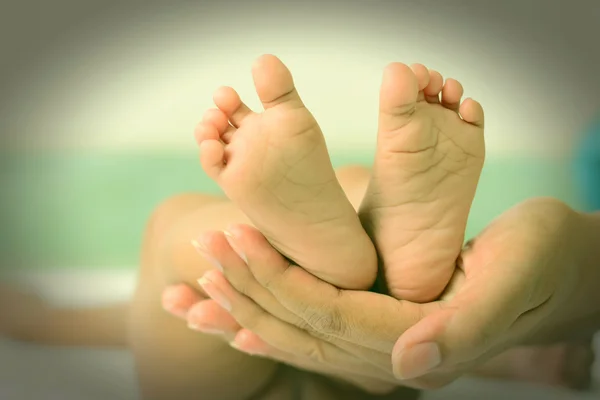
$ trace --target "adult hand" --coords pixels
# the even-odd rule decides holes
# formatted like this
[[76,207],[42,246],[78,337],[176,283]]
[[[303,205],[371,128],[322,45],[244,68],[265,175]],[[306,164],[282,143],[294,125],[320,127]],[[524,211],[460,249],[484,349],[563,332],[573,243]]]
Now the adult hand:
[[[234,226],[226,236],[216,231],[206,236],[207,251],[223,266],[224,276],[217,271],[208,272],[202,281],[205,291],[224,306],[244,329],[239,331],[234,342],[242,351],[257,352],[278,360],[318,371],[319,366],[342,375],[346,373],[419,387],[437,387],[449,382],[512,345],[528,341],[539,342],[549,338],[548,332],[553,328],[555,339],[564,339],[567,329],[554,329],[567,326],[572,330],[572,321],[587,321],[597,309],[589,297],[598,281],[598,270],[586,269],[584,255],[589,253],[590,240],[582,240],[586,235],[593,239],[593,229],[577,214],[561,203],[551,199],[539,199],[526,202],[505,213],[468,246],[462,256],[460,267],[465,273],[463,284],[453,284],[454,297],[427,304],[414,304],[373,293],[339,290],[290,264],[274,250],[258,232],[248,227]],[[203,322],[218,325],[217,320]]]
[[[307,370],[341,378],[370,392],[385,393],[401,385],[410,385],[411,382],[400,382],[394,377],[391,366],[390,353],[399,335],[419,320],[424,310],[439,310],[439,303],[423,305],[400,301],[388,296],[362,291],[341,291],[329,284],[321,281],[298,267],[289,264],[255,229],[243,225],[231,228],[231,233],[212,232],[204,236],[202,243],[217,268],[224,266],[228,279],[256,301],[251,300],[234,289],[221,272],[214,270],[204,276],[201,284],[203,291],[221,306],[222,316],[198,311],[198,307],[205,308],[207,303],[203,301],[191,308],[171,313],[187,317],[188,325],[205,333],[228,332],[225,336],[232,337],[231,315],[241,324],[232,342],[235,347],[248,353],[265,356]],[[347,331],[352,340],[332,338],[328,335],[345,326],[344,322],[324,314],[315,314],[306,321],[287,309],[270,293],[255,280],[247,264],[272,270],[274,279],[281,269],[288,269],[281,283],[284,287],[290,282],[290,294],[296,293],[301,297],[308,295],[312,303],[306,306],[327,312],[330,305],[338,304],[334,311],[342,318],[349,314],[354,318],[366,321]],[[230,235],[235,235],[236,248],[242,257],[238,256],[230,245],[234,240]],[[287,275],[293,270],[299,273],[297,277]],[[319,297],[310,294],[319,292]],[[302,303],[293,306],[303,307]],[[389,314],[397,318],[390,319]]]
[[[257,335],[242,327],[230,313],[231,307],[223,297],[214,293],[214,289],[206,287],[218,301],[212,300],[202,291],[198,291],[185,284],[178,284],[167,287],[163,292],[162,301],[163,308],[172,315],[187,321],[189,328],[204,333],[218,335],[238,349],[253,355],[265,356],[305,370],[340,379],[371,393],[388,393],[394,390],[404,390],[401,397],[408,400],[414,397],[405,389],[397,389],[398,385],[389,373],[384,379],[374,366],[365,365],[355,356],[316,339],[306,333],[275,318],[268,315],[249,300],[235,310],[242,314],[249,309],[251,315],[263,314],[268,324],[263,328],[268,331],[273,345],[269,345]],[[257,231],[251,230],[249,234],[255,234],[258,238],[265,240]],[[217,243],[213,238],[210,242],[213,249]],[[299,346],[290,346],[286,339],[291,339],[291,343]],[[221,274],[217,274],[215,279],[224,279]],[[353,364],[352,368],[346,368],[344,364]],[[265,249],[272,249],[265,241]],[[276,346],[283,339],[283,345]],[[386,357],[387,365],[390,357]],[[389,346],[393,345],[392,339]]]
[[598,216],[579,214],[557,200],[545,198],[527,200],[506,212],[492,223],[474,240],[465,247],[458,264],[465,274],[465,281],[452,299],[446,302],[442,310],[426,316],[402,335],[394,347],[392,359],[396,376],[400,378],[422,378],[467,372],[515,344],[536,344],[591,337],[600,327],[600,310],[597,293],[600,280],[600,268],[598,264],[600,231]]

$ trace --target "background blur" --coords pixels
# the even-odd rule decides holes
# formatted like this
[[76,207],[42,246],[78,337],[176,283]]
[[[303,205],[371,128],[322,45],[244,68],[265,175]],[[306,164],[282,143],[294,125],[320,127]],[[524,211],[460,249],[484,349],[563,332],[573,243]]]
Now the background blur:
[[600,109],[599,1],[299,1],[289,5],[282,2],[166,2],[62,1],[3,3],[0,10],[0,109],[2,201],[0,251],[4,258],[1,269],[88,268],[133,268],[136,264],[144,223],[154,207],[169,196],[186,191],[218,192],[217,188],[201,171],[192,132],[203,111],[211,105],[212,91],[221,85],[233,85],[249,104],[259,109],[250,74],[251,61],[264,52],[278,55],[292,70],[300,93],[322,126],[335,164],[371,163],[375,144],[378,87],[383,67],[391,61],[420,62],[464,83],[465,95],[478,99],[485,107],[488,156],[469,224],[468,237],[475,234],[500,212],[529,196],[555,196],[578,208],[587,207],[573,178],[572,156],[581,134]]

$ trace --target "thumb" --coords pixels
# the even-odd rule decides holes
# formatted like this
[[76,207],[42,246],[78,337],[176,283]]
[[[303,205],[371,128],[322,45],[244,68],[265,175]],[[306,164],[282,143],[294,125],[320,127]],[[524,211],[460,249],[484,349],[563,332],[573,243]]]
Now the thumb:
[[467,280],[455,297],[446,303],[441,303],[441,308],[426,316],[402,335],[395,344],[392,354],[394,374],[399,380],[413,379],[435,371],[453,371],[465,365],[483,360],[499,351],[509,344],[515,333],[515,322],[527,309],[529,298],[529,292],[525,286],[527,279],[504,269],[499,270],[492,268],[484,270],[477,276]]

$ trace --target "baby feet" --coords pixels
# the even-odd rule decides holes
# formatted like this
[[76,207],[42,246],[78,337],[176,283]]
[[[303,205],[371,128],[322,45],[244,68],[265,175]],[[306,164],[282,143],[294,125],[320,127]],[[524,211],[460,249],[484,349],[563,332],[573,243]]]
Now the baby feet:
[[463,243],[467,219],[484,161],[483,110],[480,104],[470,99],[460,102],[463,90],[459,82],[448,78],[444,85],[442,75],[419,64],[411,67],[395,62],[385,69],[380,94],[380,109],[377,151],[371,180],[360,210],[361,220],[376,244],[384,269],[388,287],[394,297],[414,301],[425,302],[437,298],[450,280]]
[[[252,68],[256,90],[265,110],[262,114],[251,111],[232,88],[220,88],[214,98],[217,109],[207,111],[196,133],[200,145],[202,166],[279,251],[320,278],[343,288],[366,288],[372,283],[375,270],[375,255],[371,244],[335,177],[320,128],[297,94],[291,75],[285,66],[274,56],[262,56]],[[462,88],[459,82],[449,79],[444,85],[442,75],[421,65],[410,67],[395,62],[386,69],[381,89],[378,146],[371,181],[360,211],[363,224],[377,245],[390,292],[396,297],[416,301],[428,301],[438,297],[450,279],[463,243],[467,218],[484,161],[483,110],[477,102],[467,98],[461,105]]]
[[233,89],[225,87],[215,92],[214,99],[217,109],[208,111],[195,131],[200,147],[201,164],[206,173],[218,183],[228,197],[239,206],[252,222],[280,252],[315,275],[339,287],[358,289],[368,288],[374,281],[377,266],[375,250],[354,209],[346,197],[335,175],[322,133],[317,123],[300,99],[289,71],[275,56],[265,55],[258,59],[253,68],[253,76],[256,90],[265,110],[261,113],[254,112],[245,105]]

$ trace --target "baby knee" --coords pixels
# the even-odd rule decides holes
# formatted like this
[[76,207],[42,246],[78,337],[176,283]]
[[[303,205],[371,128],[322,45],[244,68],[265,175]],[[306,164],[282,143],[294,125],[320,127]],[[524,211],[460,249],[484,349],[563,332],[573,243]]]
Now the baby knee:
[[156,207],[149,218],[146,228],[146,235],[156,236],[168,231],[180,218],[192,212],[202,206],[207,201],[207,196],[199,194],[181,194],[169,198]]
[[189,221],[193,226],[194,214],[205,205],[215,200],[208,196],[196,194],[184,194],[169,198],[155,208],[147,223],[144,238],[142,263],[151,267],[163,283],[175,283],[179,282],[194,283],[200,278],[204,270],[208,270],[209,266],[204,267],[206,263],[196,251],[192,245],[193,233],[188,231],[185,221]]

